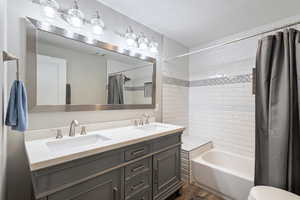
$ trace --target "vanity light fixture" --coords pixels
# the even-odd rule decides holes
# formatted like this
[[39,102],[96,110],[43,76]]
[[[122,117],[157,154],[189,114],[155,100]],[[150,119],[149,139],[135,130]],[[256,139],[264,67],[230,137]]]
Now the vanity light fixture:
[[94,34],[99,35],[103,34],[104,24],[104,23],[100,16],[99,11],[97,11],[96,14],[96,16],[90,20],[91,26],[92,24],[92,29]]
[[138,39],[138,44],[140,49],[145,50],[148,48],[149,41],[148,38],[143,34],[145,33],[141,33],[139,38]]
[[153,41],[151,41],[149,45],[150,52],[156,54],[158,53],[158,43]]
[[129,47],[137,47],[137,36],[133,31],[131,27],[129,26],[126,32],[125,36],[127,44]]
[[42,5],[43,11],[46,17],[51,18],[52,18],[56,17],[57,13],[57,12],[59,9],[60,8],[58,3],[56,2],[58,1],[52,0],[41,0],[40,3],[41,7]]
[[74,4],[73,8],[69,9],[67,12],[67,16],[66,16],[68,23],[77,28],[83,27],[82,26],[84,22],[84,16],[83,12],[79,9],[78,2],[78,0],[74,0]]

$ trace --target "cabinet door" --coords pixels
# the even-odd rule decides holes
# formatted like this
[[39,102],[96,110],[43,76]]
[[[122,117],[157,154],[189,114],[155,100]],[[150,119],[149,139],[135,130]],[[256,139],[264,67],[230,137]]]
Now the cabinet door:
[[180,182],[180,148],[178,147],[179,148],[174,148],[161,153],[154,156],[153,159],[153,190],[154,196],[158,195],[164,192],[169,189],[169,187],[179,182]]
[[48,196],[48,200],[119,200],[123,199],[122,191],[122,174],[121,176],[122,171],[120,169],[111,172],[89,180],[67,189],[59,192],[52,195]]

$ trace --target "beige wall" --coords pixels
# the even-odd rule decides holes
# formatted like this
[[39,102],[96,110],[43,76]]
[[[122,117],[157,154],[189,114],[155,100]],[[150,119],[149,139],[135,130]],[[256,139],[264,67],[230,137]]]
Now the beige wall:
[[39,42],[38,45],[38,53],[42,55],[65,59],[67,64],[67,83],[71,84],[71,104],[106,104],[106,80],[107,76],[106,71],[106,59],[102,56],[90,54],[72,49],[68,49],[53,45]]
[[[72,119],[76,119],[82,123],[88,123],[110,121],[129,119],[141,116],[144,112],[148,112],[156,116],[157,121],[161,119],[161,113],[160,104],[161,100],[160,69],[160,63],[157,66],[157,101],[158,107],[154,110],[133,110],[111,111],[83,112],[67,112],[45,113],[37,113],[29,115],[29,129],[54,128],[52,127],[68,126]],[[30,182],[29,171],[24,150],[23,133],[10,132],[8,136],[8,185],[8,200],[14,200],[19,199],[26,200],[30,199]],[[146,36],[153,37],[162,47],[162,36],[148,28],[135,22],[127,17],[118,13],[94,0],[86,0],[79,4],[82,10],[89,15],[93,14],[98,7],[105,22],[107,29],[103,36],[99,39],[106,42],[121,46],[125,46],[125,40],[114,33],[124,33],[130,24],[137,32],[145,32]],[[7,2],[8,24],[7,30],[8,36],[8,50],[21,58],[20,62],[21,68],[24,73],[24,41],[21,17],[28,16],[38,19],[44,19],[41,15],[40,8],[29,0],[10,0]],[[9,65],[8,70],[8,80],[9,86],[15,78],[15,67]],[[63,6],[71,6],[72,1],[68,0],[60,0],[59,3]],[[64,21],[58,20],[54,24],[63,27],[68,26]],[[23,79],[25,75],[23,72],[21,76]]]

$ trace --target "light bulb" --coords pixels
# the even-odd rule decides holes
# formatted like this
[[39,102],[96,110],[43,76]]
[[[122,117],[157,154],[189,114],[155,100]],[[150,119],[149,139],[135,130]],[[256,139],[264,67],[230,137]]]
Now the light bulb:
[[94,34],[99,35],[103,34],[104,24],[104,23],[101,18],[99,13],[97,10],[96,15],[96,17],[92,18],[90,22],[92,26],[92,29]]
[[145,50],[149,47],[148,46],[149,41],[147,37],[145,37],[145,36],[142,32],[138,40],[139,48],[143,50]]
[[79,11],[78,2],[75,0],[74,2],[74,6],[73,8],[68,10],[67,21],[73,26],[77,28],[79,28],[83,25],[84,21],[84,15],[80,9]]
[[145,43],[140,43],[139,48],[140,46],[140,49],[144,50],[148,48],[148,45]]
[[80,18],[76,16],[73,16],[69,18],[69,20],[70,24],[76,27],[81,27],[83,23],[82,19],[80,19]]
[[99,35],[103,34],[103,28],[99,26],[95,26],[97,25],[93,26],[93,33]]
[[125,36],[126,40],[128,46],[132,47],[136,47],[137,45],[137,36],[133,31],[131,27],[129,27],[126,32]]
[[41,6],[43,7],[43,11],[46,17],[50,18],[54,18],[56,16],[57,12],[59,9],[59,4],[54,0],[41,0]]
[[54,18],[56,14],[56,12],[52,7],[46,6],[45,6],[43,10],[44,10],[45,15],[50,18]]
[[136,46],[136,41],[134,39],[130,38],[129,37],[126,41],[128,45],[129,46],[133,47]]
[[149,46],[150,48],[150,52],[152,53],[156,53],[154,54],[158,53],[158,43],[152,41]]

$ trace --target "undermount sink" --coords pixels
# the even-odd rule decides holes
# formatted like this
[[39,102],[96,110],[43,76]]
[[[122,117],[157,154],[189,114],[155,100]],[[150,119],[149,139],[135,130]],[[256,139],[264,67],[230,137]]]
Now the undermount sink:
[[105,137],[101,135],[87,135],[85,136],[81,136],[72,138],[64,139],[53,141],[47,143],[48,148],[52,151],[57,152],[63,151],[85,146],[89,146],[94,144],[110,140],[110,138]]

